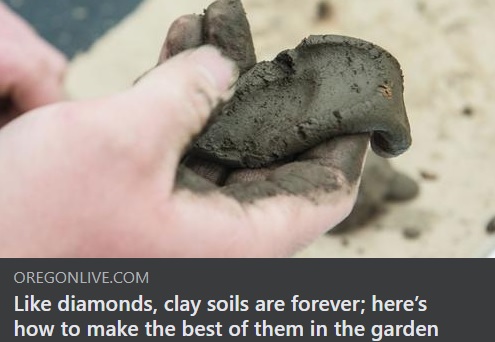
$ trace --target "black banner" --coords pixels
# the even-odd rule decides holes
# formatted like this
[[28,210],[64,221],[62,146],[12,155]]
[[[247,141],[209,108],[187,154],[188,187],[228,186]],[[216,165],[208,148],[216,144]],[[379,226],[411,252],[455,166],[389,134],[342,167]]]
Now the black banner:
[[495,259],[339,259],[221,259],[217,260],[101,259],[0,260],[2,286],[0,335],[3,341],[21,337],[32,339],[44,336],[60,339],[75,337],[93,338],[114,336],[139,338],[206,337],[296,337],[356,341],[416,341],[424,339],[438,341],[486,341],[494,339],[495,277]]

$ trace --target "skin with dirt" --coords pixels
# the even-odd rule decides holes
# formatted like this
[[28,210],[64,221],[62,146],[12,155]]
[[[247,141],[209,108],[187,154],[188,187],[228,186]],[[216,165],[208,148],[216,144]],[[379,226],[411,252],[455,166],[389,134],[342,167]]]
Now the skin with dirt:
[[[319,191],[335,191],[341,188],[340,182],[321,169],[328,165],[318,159],[318,151],[311,150],[321,144],[326,144],[326,154],[336,170],[344,174],[349,184],[354,184],[359,180],[362,164],[370,138],[373,150],[380,155],[390,157],[404,152],[411,143],[410,132],[403,99],[402,71],[394,57],[380,47],[358,39],[332,35],[307,37],[294,49],[281,52],[274,60],[257,63],[249,25],[240,0],[219,0],[210,5],[202,15],[192,15],[181,17],[172,24],[160,57],[162,61],[186,49],[206,44],[213,44],[238,64],[240,75],[233,98],[216,110],[210,123],[187,152],[177,175],[177,186],[204,193],[219,191],[244,202],[281,194],[309,195]],[[234,182],[229,175],[232,170],[251,169],[259,170],[277,170],[261,180],[249,181],[245,173]],[[387,176],[385,181],[371,181],[383,185],[376,197],[382,200],[391,194],[395,183]],[[340,139],[348,144],[344,149],[331,141]],[[312,159],[319,161],[303,168],[299,164]],[[386,174],[395,174],[389,166]],[[366,176],[360,187],[365,188]]]

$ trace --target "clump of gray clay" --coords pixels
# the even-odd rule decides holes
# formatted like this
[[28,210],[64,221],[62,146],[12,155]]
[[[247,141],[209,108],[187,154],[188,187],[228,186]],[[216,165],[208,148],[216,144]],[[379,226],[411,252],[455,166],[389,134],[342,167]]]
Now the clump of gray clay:
[[218,113],[217,118],[199,138],[190,153],[196,156],[213,160],[234,167],[258,168],[304,151],[334,137],[351,134],[370,133],[372,149],[379,155],[388,157],[400,154],[411,145],[410,131],[403,100],[403,86],[401,70],[398,63],[389,53],[373,44],[354,38],[330,35],[306,37],[295,49],[283,51],[272,61],[258,63],[238,79],[235,96]]
[[[206,44],[215,45],[238,64],[240,73],[233,99],[217,109],[213,120],[197,139],[187,153],[178,176],[178,183],[206,191],[215,187],[206,181],[198,182],[194,173],[189,167],[193,164],[203,169],[202,175],[217,173],[219,169],[226,169],[270,167],[275,162],[292,160],[305,151],[333,138],[354,135],[368,134],[371,138],[371,146],[378,155],[388,157],[403,153],[411,144],[410,130],[403,99],[403,79],[399,64],[391,54],[376,45],[359,39],[334,35],[310,36],[293,49],[282,51],[274,60],[257,63],[249,25],[241,0],[219,0],[210,5],[202,15],[184,16],[173,23],[161,56],[161,61],[184,50]],[[417,185],[407,177],[394,171],[385,159],[370,155],[365,167],[361,188],[355,212],[341,227],[363,223],[387,200],[400,200],[413,197],[417,192]],[[346,171],[346,176],[359,179],[361,163],[349,163],[355,169]],[[214,180],[215,184],[222,185],[223,176]],[[349,160],[355,158],[349,150]],[[270,192],[263,188],[262,194]]]
[[388,160],[369,153],[363,170],[361,183],[356,203],[350,215],[343,221],[328,233],[339,233],[363,226],[370,221],[385,212],[387,203],[394,202],[411,200],[417,196],[419,192],[419,187],[416,181],[404,174],[395,170]]
[[[218,0],[208,7],[203,15],[185,20],[189,25],[180,31],[186,41],[164,48],[168,56],[178,53],[184,48],[204,44],[213,44],[238,63],[241,73],[233,98],[217,111],[216,118],[195,142],[188,155],[216,162],[230,167],[245,168],[259,168],[298,154],[334,137],[368,132],[371,136],[371,146],[377,154],[388,157],[399,155],[411,145],[410,130],[403,99],[403,79],[399,63],[390,53],[371,43],[355,38],[334,35],[312,36],[305,39],[294,49],[282,51],[274,60],[257,63],[248,21],[240,0]],[[180,20],[172,25],[181,26]]]

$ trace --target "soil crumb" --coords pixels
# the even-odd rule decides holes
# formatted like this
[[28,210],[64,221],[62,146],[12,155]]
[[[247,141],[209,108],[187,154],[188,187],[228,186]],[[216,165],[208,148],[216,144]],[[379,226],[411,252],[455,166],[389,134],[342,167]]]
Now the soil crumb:
[[438,175],[436,173],[429,171],[425,170],[421,170],[420,173],[421,178],[425,180],[432,181],[434,181],[438,179]]
[[334,11],[332,4],[328,1],[322,0],[317,4],[316,15],[316,17],[318,21],[325,21],[330,19],[333,17]]
[[467,105],[462,109],[462,113],[465,117],[466,116],[470,117],[474,115],[474,111],[472,107],[468,105]]
[[364,166],[361,183],[356,203],[350,215],[343,221],[329,232],[330,234],[344,232],[364,226],[382,214],[386,212],[388,202],[413,200],[419,193],[419,186],[415,180],[406,175],[395,170],[387,159],[382,158],[373,154],[369,154]]
[[404,238],[411,240],[417,239],[420,237],[421,233],[420,229],[419,229],[416,227],[408,227],[404,228],[402,233],[403,233]]
[[493,217],[488,223],[486,227],[486,232],[489,234],[494,234],[495,232],[495,217]]

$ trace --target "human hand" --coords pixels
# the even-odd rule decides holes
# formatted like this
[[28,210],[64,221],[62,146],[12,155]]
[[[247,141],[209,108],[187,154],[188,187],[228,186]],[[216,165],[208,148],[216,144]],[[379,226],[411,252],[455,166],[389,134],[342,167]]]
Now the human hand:
[[[266,178],[252,183],[239,183],[217,188],[185,168],[177,170],[184,153],[192,138],[202,130],[212,109],[227,96],[236,77],[235,66],[213,48],[208,46],[176,55],[152,71],[132,88],[120,94],[97,100],[55,104],[31,111],[0,130],[0,164],[6,166],[0,169],[0,254],[9,257],[77,257],[250,256],[288,256],[342,220],[350,211],[356,196],[360,171],[368,142],[368,136],[335,139],[306,153],[297,161],[265,173]],[[263,181],[276,191],[244,201],[240,197],[260,185]],[[201,192],[189,187],[187,179],[201,180]],[[292,193],[284,190],[294,180],[302,187]]]
[[0,100],[0,128],[19,115],[32,109],[63,99],[62,82],[67,63],[64,56],[37,35],[26,22],[15,14],[4,4],[0,2],[0,52]]

